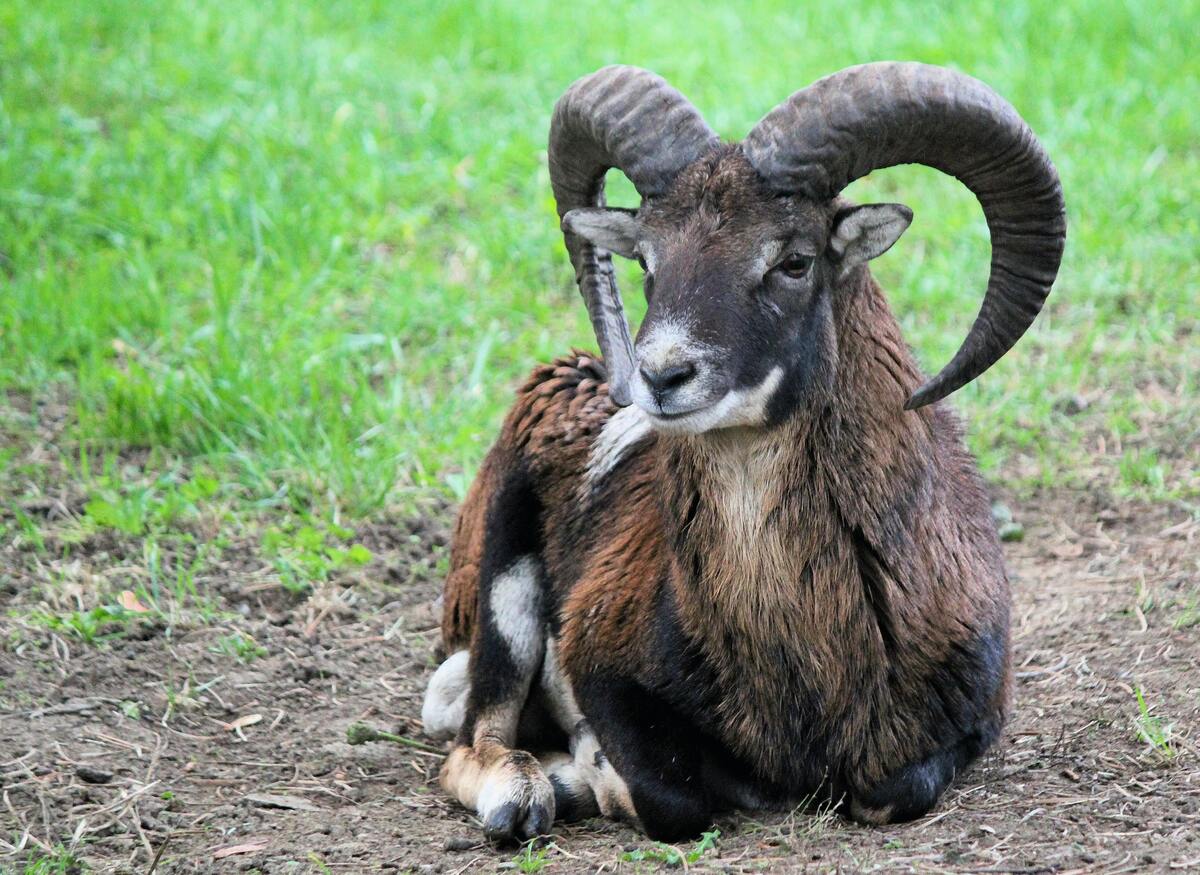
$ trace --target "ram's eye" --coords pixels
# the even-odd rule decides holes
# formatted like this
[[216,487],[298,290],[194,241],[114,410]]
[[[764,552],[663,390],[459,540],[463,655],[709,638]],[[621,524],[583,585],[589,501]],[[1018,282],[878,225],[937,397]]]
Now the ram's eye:
[[808,272],[811,267],[813,261],[813,257],[797,253],[792,253],[787,256],[779,263],[778,267],[784,274],[790,278],[796,279],[803,278]]

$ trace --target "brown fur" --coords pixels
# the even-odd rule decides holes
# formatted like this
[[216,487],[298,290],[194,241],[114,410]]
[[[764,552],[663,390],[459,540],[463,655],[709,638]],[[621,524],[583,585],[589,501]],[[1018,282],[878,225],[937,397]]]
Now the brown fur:
[[[827,761],[861,819],[887,820],[893,807],[868,803],[879,786],[905,800],[887,781],[915,763],[956,750],[957,738],[994,733],[1005,716],[1012,677],[1007,644],[1009,589],[982,484],[953,415],[938,405],[907,413],[902,406],[922,378],[878,286],[863,265],[780,305],[809,315],[812,365],[789,390],[792,407],[769,427],[734,427],[687,435],[652,434],[630,447],[618,465],[595,483],[588,476],[589,454],[614,408],[600,362],[580,351],[536,369],[522,388],[459,514],[446,589],[442,636],[448,651],[470,646],[480,627],[479,587],[493,500],[516,479],[536,492],[537,552],[554,615],[548,618],[562,674],[573,687],[586,678],[615,678],[661,694],[664,686],[694,683],[704,691],[682,707],[707,721],[703,729],[752,772],[753,791],[789,795],[813,780],[811,770]],[[749,317],[730,302],[751,299],[735,257],[781,222],[820,247],[841,204],[795,203],[765,195],[737,150],[727,149],[683,172],[672,197],[644,209],[668,260],[649,316],[706,305],[697,328],[736,351],[770,338],[734,334]],[[500,713],[475,714],[474,753],[456,752],[442,778],[469,805],[472,775],[499,767],[513,752],[515,729],[498,732]],[[667,677],[662,666],[678,655],[655,652],[662,640],[696,653],[697,667]],[[693,265],[685,255],[689,246],[705,252],[711,267]],[[574,741],[591,733],[564,725]]]
[[[560,651],[567,676],[597,664],[649,677],[655,656],[640,637],[666,570],[687,628],[717,668],[727,694],[719,715],[727,742],[769,775],[788,752],[775,732],[784,726],[776,657],[789,653],[791,669],[823,692],[829,733],[838,739],[841,752],[869,781],[933,744],[908,708],[926,668],[948,658],[961,629],[1006,621],[1008,598],[990,520],[978,518],[982,487],[952,416],[937,407],[903,414],[900,407],[921,376],[876,285],[863,270],[858,289],[840,315],[842,342],[835,408],[820,418],[801,417],[765,433],[732,430],[693,437],[658,437],[635,449],[623,463],[623,486],[603,515],[619,523],[596,533],[575,580],[556,575],[569,551],[565,524],[582,512],[577,495],[591,442],[613,410],[590,357],[578,352],[537,369],[522,388],[498,442],[523,444],[533,467],[545,474],[545,552],[550,580],[562,593]],[[495,471],[486,462],[460,513],[447,588],[444,629],[449,650],[469,640],[482,530],[481,515]],[[847,538],[846,527],[857,526],[884,542],[897,527],[915,544],[902,580],[887,574],[883,594],[894,623],[891,653],[866,598]],[[913,466],[937,457],[942,474],[902,520],[889,515],[899,485],[923,474]],[[762,501],[752,514],[735,517],[732,477],[752,482]],[[679,515],[694,495],[708,496],[685,531],[676,531]],[[702,573],[693,577],[687,570],[693,559]]]
[[616,408],[608,399],[604,373],[593,356],[576,350],[570,355],[536,368],[517,393],[517,400],[505,421],[495,449],[486,457],[460,509],[453,532],[451,566],[444,590],[444,603],[441,629],[444,649],[450,653],[468,646],[476,623],[480,564],[483,553],[488,505],[501,480],[513,449],[530,462],[547,492],[545,498],[555,506],[563,506],[566,491],[583,470],[592,441]]
[[[702,503],[682,542],[702,573],[673,579],[685,624],[717,667],[728,695],[721,710],[728,741],[770,775],[790,753],[778,731],[788,728],[779,678],[770,668],[782,652],[792,654],[795,674],[821,689],[828,728],[846,761],[857,763],[865,781],[879,780],[889,769],[937,743],[922,734],[922,721],[907,706],[920,703],[925,670],[949,658],[965,627],[1007,621],[1008,590],[991,571],[1000,565],[989,521],[976,519],[982,489],[969,456],[961,449],[957,425],[940,409],[881,417],[878,410],[897,410],[920,377],[874,282],[866,278],[843,318],[838,384],[832,394],[836,406],[824,420],[796,419],[768,433],[703,435],[679,440],[674,466],[665,466],[663,482],[672,485],[671,503],[682,506],[690,492],[716,498]],[[846,529],[859,526],[874,543],[887,543],[889,527],[906,528],[915,550],[903,575],[885,575],[883,598],[892,617],[891,640],[887,644],[861,584]],[[944,474],[904,519],[889,518],[899,485],[923,475],[912,466],[929,458],[941,459]],[[739,489],[761,495],[761,503],[739,520],[735,496]]]

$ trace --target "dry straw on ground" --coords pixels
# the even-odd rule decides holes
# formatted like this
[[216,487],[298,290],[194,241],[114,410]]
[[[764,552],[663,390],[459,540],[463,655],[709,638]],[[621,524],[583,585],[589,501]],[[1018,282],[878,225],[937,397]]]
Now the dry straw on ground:
[[[345,744],[346,727],[359,720],[420,739],[419,706],[435,640],[436,557],[445,550],[448,509],[432,508],[428,517],[375,525],[363,533],[376,560],[306,598],[289,594],[246,552],[234,549],[203,584],[218,595],[221,618],[212,625],[170,629],[147,619],[105,645],[86,645],[22,619],[36,609],[45,575],[69,575],[84,590],[112,585],[115,568],[137,575],[137,541],[104,535],[77,546],[68,562],[40,561],[5,547],[5,566],[16,569],[0,662],[10,709],[0,718],[5,860],[63,844],[101,871],[144,871],[157,856],[160,871],[227,871],[235,863],[268,872],[328,868],[333,871],[493,871],[514,854],[486,848],[469,814],[447,800],[435,785],[440,754],[417,747]],[[933,814],[911,825],[872,829],[849,825],[827,812],[743,813],[720,819],[717,845],[686,865],[694,871],[790,871],[1125,872],[1200,869],[1200,761],[1193,729],[1200,706],[1200,641],[1196,602],[1200,525],[1180,509],[1116,506],[1097,496],[1050,496],[1014,507],[1026,530],[1024,542],[1008,545],[1015,592],[1014,640],[1018,667],[1016,712],[1000,750],[959,778]],[[595,821],[559,828],[544,857],[547,872],[653,869],[653,844],[625,826]],[[233,631],[253,637],[268,654],[241,664],[213,644]],[[70,525],[72,497],[63,495],[66,516],[46,528]]]

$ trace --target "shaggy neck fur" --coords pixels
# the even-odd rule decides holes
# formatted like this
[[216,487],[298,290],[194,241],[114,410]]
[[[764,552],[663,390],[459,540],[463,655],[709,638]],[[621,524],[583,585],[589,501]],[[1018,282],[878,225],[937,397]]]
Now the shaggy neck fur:
[[[886,593],[873,592],[861,565],[880,554],[903,556],[912,534],[909,527],[930,502],[931,466],[939,464],[930,411],[903,413],[902,404],[920,377],[878,287],[863,270],[838,295],[845,304],[834,312],[839,365],[832,393],[775,428],[726,430],[662,442],[663,483],[669,483],[675,587],[683,625],[722,679],[718,716],[728,740],[767,774],[786,774],[798,744],[836,746],[854,758],[855,737],[826,737],[827,729],[857,725],[848,713],[869,696],[877,709],[888,708],[887,667],[906,629],[891,613]],[[921,607],[921,593],[905,593],[908,605]],[[891,568],[882,577],[904,579],[904,568]],[[847,652],[865,657],[847,661]]]

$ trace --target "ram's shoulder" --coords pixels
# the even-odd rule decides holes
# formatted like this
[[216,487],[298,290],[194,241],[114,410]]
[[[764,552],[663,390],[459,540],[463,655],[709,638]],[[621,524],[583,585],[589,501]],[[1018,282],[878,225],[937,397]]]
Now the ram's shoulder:
[[568,675],[577,678],[595,669],[629,672],[636,676],[651,676],[662,655],[654,652],[656,638],[652,633],[662,589],[667,584],[672,564],[666,540],[666,531],[655,459],[651,453],[631,451],[621,466],[611,472],[603,483],[596,486],[599,499],[591,506],[589,531],[595,534],[581,554],[575,582],[561,604],[561,650]]

